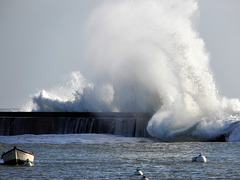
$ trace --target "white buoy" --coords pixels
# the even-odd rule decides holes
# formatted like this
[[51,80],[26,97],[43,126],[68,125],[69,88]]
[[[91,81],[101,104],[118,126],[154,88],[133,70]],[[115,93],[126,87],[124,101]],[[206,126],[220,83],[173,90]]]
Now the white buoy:
[[142,175],[141,176],[143,175],[142,171],[138,168],[137,168],[134,174],[135,175],[140,175],[138,176]]
[[29,159],[27,159],[27,161],[24,162],[24,166],[34,166],[34,164],[29,161]]
[[203,162],[203,163],[207,162],[206,157],[200,154],[199,156],[192,158],[192,162]]
[[146,175],[143,175],[142,179],[140,180],[149,180]]

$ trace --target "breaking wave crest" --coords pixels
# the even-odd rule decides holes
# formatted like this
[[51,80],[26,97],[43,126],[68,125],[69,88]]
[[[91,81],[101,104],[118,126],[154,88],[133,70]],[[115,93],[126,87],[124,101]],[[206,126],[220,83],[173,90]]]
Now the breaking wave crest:
[[191,0],[181,0],[171,1],[165,0],[131,1],[124,0],[120,1],[105,1],[93,11],[86,26],[86,39],[88,39],[85,62],[89,70],[88,74],[89,80],[85,79],[81,72],[72,72],[65,83],[49,91],[43,90],[32,97],[32,102],[24,109],[31,111],[90,111],[99,112],[103,111],[124,112],[149,112],[154,114],[148,125],[147,130],[153,136],[165,140],[179,141],[184,140],[205,140],[220,136],[222,134],[228,134],[228,141],[240,141],[239,121],[240,103],[238,99],[228,99],[219,95],[214,80],[209,64],[209,59],[204,42],[199,35],[194,21],[198,15],[198,7],[196,2]]

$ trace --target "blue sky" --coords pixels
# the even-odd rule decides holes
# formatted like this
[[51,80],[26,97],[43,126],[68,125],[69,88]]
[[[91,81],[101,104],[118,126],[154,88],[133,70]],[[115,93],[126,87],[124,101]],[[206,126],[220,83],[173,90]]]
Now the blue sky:
[[[60,83],[65,75],[73,71],[87,71],[82,63],[84,46],[87,39],[83,37],[84,26],[90,13],[102,1],[98,0],[87,1],[89,0],[50,0],[52,1],[42,0],[31,1],[23,0],[1,0],[0,3],[0,108],[19,108],[29,100],[29,96],[34,94],[39,90],[51,88]],[[240,5],[240,1],[236,0],[200,0],[198,4],[199,8],[199,18],[196,25],[200,35],[205,41],[207,50],[210,55],[210,65],[220,94],[232,98],[240,98],[240,86],[238,79],[240,76],[239,66],[240,68],[240,38],[239,34],[240,30],[240,13],[239,9]]]

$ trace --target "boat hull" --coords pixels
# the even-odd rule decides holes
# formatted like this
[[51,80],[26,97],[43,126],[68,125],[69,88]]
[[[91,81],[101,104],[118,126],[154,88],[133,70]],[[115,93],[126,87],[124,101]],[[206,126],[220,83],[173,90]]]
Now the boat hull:
[[4,162],[4,164],[15,165],[20,165],[25,164],[23,163],[27,161],[27,158],[32,164],[34,160],[34,154],[31,153],[27,151],[17,148],[14,148],[2,154],[2,158]]

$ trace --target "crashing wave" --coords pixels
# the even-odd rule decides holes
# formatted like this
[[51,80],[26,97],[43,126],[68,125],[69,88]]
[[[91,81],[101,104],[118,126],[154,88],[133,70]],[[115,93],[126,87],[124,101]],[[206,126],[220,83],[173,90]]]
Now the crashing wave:
[[163,0],[133,1],[123,0],[121,1],[105,1],[97,8],[93,10],[86,26],[86,38],[88,42],[86,46],[86,66],[89,70],[88,76],[92,80],[86,80],[79,71],[71,73],[69,81],[58,87],[49,91],[44,90],[33,96],[31,104],[27,109],[31,111],[91,111],[98,112],[102,111],[125,112],[149,112],[154,114],[148,125],[147,131],[153,136],[165,140],[204,140],[217,137],[224,133],[228,133],[228,141],[239,141],[239,127],[227,132],[231,123],[239,122],[240,103],[238,99],[228,99],[219,95],[215,83],[209,64],[209,57],[206,51],[204,42],[199,35],[194,21],[199,14],[197,2],[192,0],[177,0],[173,1]]

